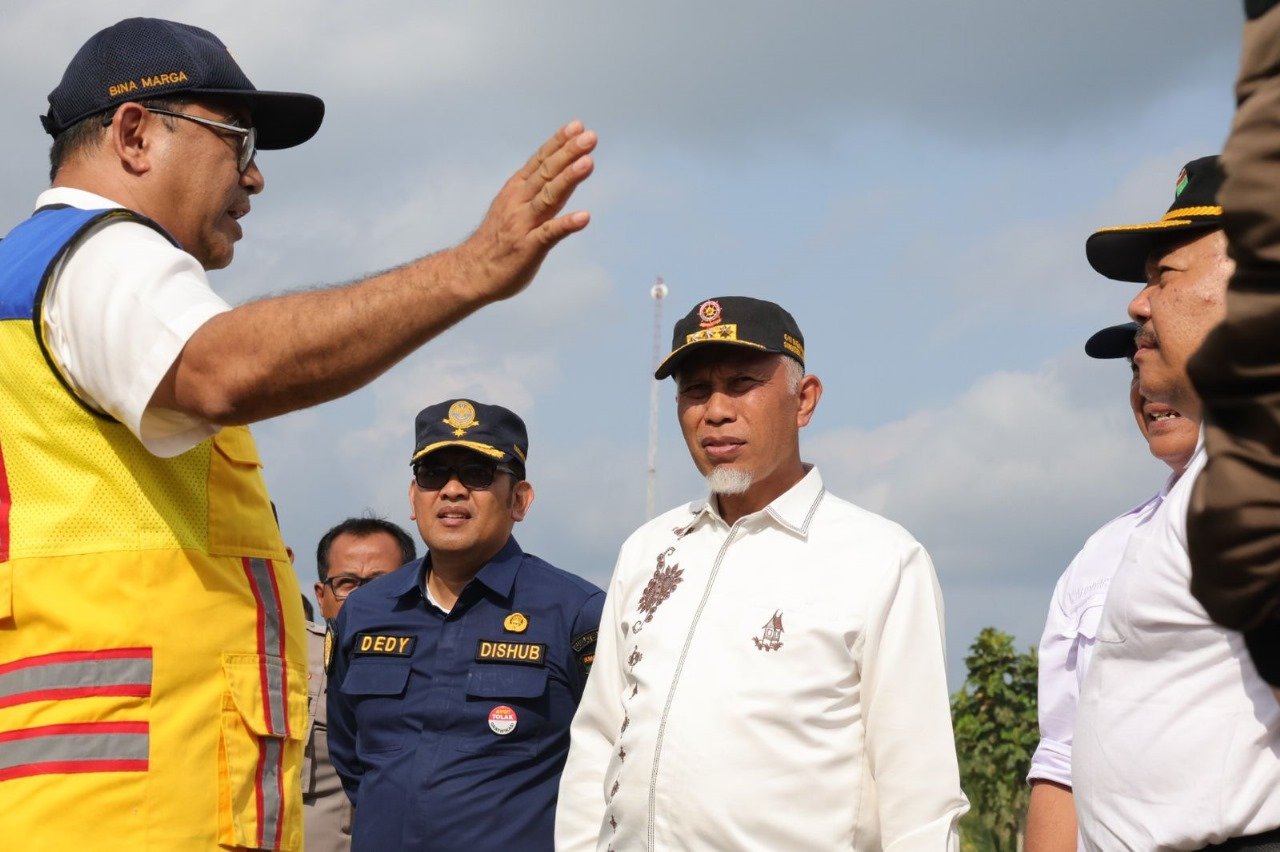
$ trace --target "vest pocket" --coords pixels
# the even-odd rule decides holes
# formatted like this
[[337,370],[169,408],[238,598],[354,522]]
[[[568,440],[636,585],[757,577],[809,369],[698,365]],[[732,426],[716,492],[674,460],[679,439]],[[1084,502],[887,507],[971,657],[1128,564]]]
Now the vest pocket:
[[[301,838],[296,779],[289,774],[299,771],[300,742],[305,732],[306,714],[305,693],[296,686],[305,683],[305,669],[274,657],[250,654],[223,654],[223,670],[226,686],[223,696],[219,750],[219,842],[238,847],[280,850],[298,848]],[[292,692],[299,695],[300,700],[290,700]]]
[[13,598],[13,567],[12,562],[0,561],[0,622],[8,621],[13,618],[12,602]]
[[271,521],[271,507],[261,472],[262,465],[249,429],[243,426],[225,427],[212,438],[208,487],[209,513],[209,552],[214,555],[262,557],[284,562],[286,555],[278,529]]

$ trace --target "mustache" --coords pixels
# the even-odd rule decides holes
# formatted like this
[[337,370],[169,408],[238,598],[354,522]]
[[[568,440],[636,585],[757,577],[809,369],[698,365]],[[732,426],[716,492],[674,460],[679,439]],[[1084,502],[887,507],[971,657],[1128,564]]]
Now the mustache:
[[1136,332],[1134,338],[1136,348],[1150,347],[1159,348],[1159,340],[1154,330],[1147,327],[1143,327]]

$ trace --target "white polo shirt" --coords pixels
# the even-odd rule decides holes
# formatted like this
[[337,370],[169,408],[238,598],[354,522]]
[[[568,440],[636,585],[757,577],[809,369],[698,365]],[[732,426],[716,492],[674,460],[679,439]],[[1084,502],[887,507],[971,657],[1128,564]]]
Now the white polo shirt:
[[1095,653],[1082,688],[1073,753],[1072,779],[1081,833],[1089,850],[1188,850],[1280,827],[1280,705],[1251,662],[1240,634],[1215,625],[1190,593],[1185,519],[1190,491],[1206,460],[1202,445],[1151,521],[1136,530],[1110,588],[1097,633]]
[[1094,650],[1096,633],[1109,585],[1123,558],[1131,535],[1136,528],[1149,522],[1176,479],[1175,475],[1169,478],[1157,494],[1105,524],[1089,538],[1056,583],[1039,649],[1038,692],[1038,713],[1041,738],[1032,759],[1027,781],[1041,779],[1071,786],[1071,751],[1080,688]]
[[765,508],[727,525],[709,501],[685,505],[646,524],[624,543],[608,592],[592,672],[571,729],[571,749],[561,781],[556,824],[557,850],[881,850],[939,852],[958,849],[957,821],[968,809],[959,782],[945,677],[941,599],[930,557],[905,529],[825,492],[817,469]]
[[[171,458],[219,431],[215,424],[174,411],[147,408],[153,393],[196,329],[213,316],[231,308],[211,290],[205,271],[194,257],[178,248],[150,227],[134,222],[117,221],[99,226],[57,266],[44,298],[42,316],[45,341],[60,372],[86,403],[123,423],[153,455]],[[59,204],[85,209],[119,208],[123,205],[85,191],[65,187],[48,189],[37,198],[37,207]]]

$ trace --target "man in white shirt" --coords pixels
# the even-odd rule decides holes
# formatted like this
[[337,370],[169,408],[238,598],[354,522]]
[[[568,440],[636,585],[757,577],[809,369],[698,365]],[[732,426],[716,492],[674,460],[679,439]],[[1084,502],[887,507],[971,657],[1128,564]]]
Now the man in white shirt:
[[557,850],[756,849],[957,850],[957,821],[968,809],[959,781],[945,680],[941,596],[928,554],[903,528],[827,493],[817,470],[800,459],[799,432],[812,418],[823,387],[816,376],[803,374],[804,341],[792,316],[776,304],[744,297],[723,297],[703,302],[675,325],[671,353],[654,375],[676,377],[679,419],[693,462],[708,481],[711,496],[665,513],[641,528],[623,544],[605,605],[593,671],[575,721],[557,810]]
[[309,94],[259,91],[212,32],[171,21],[133,17],[100,31],[77,52],[49,97],[43,128],[52,136],[52,188],[40,195],[35,213],[0,240],[0,634],[0,802],[0,836],[31,848],[297,849],[302,841],[300,772],[306,723],[306,637],[297,582],[273,519],[248,423],[333,399],[364,385],[439,332],[486,304],[520,292],[554,244],[587,225],[586,212],[559,215],[575,187],[590,174],[595,136],[576,122],[563,127],[501,190],[474,234],[459,245],[343,287],[295,293],[231,308],[210,290],[205,271],[228,266],[253,199],[265,188],[255,151],[295,147],[320,127],[324,103]]
[[[1241,634],[1216,626],[1189,592],[1190,566],[1185,540],[1188,497],[1205,460],[1200,447],[1149,522],[1132,532],[1126,553],[1112,579],[1097,631],[1095,651],[1081,692],[1072,755],[1072,782],[1081,834],[1088,850],[1274,849],[1280,837],[1280,708],[1250,659]],[[1098,231],[1085,244],[1091,265],[1104,276],[1144,284],[1128,308],[1138,326],[1136,360],[1141,395],[1199,421],[1202,408],[1186,373],[1186,361],[1224,312],[1225,287],[1232,270],[1215,195],[1223,176],[1216,156],[1190,161],[1176,180],[1174,204],[1160,221]]]
[[1041,740],[1032,758],[1028,779],[1032,786],[1026,826],[1026,852],[1072,852],[1080,845],[1071,786],[1071,752],[1079,693],[1094,649],[1097,628],[1110,581],[1124,557],[1132,532],[1148,523],[1195,451],[1199,424],[1166,405],[1155,404],[1141,396],[1135,363],[1137,323],[1127,323],[1100,330],[1087,340],[1084,351],[1091,357],[1105,359],[1126,358],[1132,369],[1128,399],[1139,430],[1153,456],[1164,462],[1173,471],[1157,494],[1110,521],[1090,537],[1057,582],[1039,649],[1039,693],[1038,710]]

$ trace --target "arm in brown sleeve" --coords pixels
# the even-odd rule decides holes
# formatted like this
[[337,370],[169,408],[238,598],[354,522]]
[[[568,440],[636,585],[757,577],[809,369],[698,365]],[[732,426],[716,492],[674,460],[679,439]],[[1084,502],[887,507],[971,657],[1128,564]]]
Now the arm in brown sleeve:
[[[1192,564],[1192,591],[1217,623],[1246,631],[1280,623],[1280,7],[1273,8],[1275,0],[1249,0],[1237,94],[1239,108],[1222,158],[1227,177],[1220,194],[1230,251],[1238,266],[1228,288],[1226,320],[1210,333],[1188,370],[1204,403],[1206,444],[1210,460],[1194,487],[1188,521],[1188,543]],[[1275,649],[1276,660],[1258,667],[1280,678],[1280,646]],[[1249,646],[1270,649],[1275,643],[1253,641]]]

